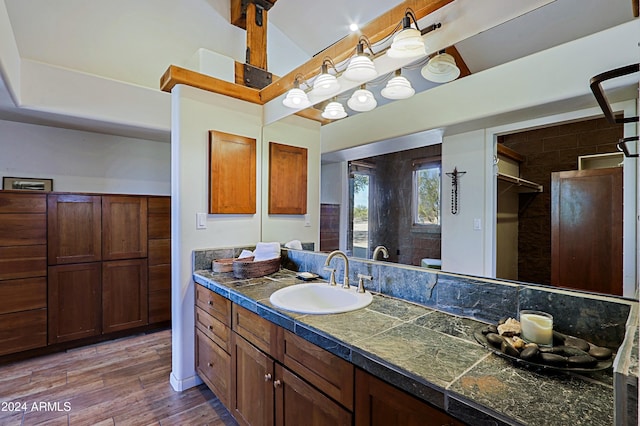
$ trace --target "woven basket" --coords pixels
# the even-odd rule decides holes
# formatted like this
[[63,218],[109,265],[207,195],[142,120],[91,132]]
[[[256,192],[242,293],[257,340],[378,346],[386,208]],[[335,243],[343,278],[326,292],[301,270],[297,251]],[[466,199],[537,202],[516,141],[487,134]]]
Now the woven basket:
[[277,256],[277,258],[256,262],[251,258],[237,259],[233,261],[233,274],[235,278],[252,278],[261,277],[276,272],[280,269],[280,264],[281,258]]
[[[213,260],[212,265],[212,272],[216,273],[231,272],[233,271],[233,262],[240,259],[232,258],[223,258],[221,259],[217,259]],[[253,257],[245,257],[240,260],[253,260]]]

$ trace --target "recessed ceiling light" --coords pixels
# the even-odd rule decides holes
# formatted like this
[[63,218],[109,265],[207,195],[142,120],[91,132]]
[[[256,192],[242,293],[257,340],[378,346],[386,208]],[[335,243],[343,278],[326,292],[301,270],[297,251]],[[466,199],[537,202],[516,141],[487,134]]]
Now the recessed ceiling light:
[[353,24],[350,24],[349,28],[351,32],[355,32],[359,30],[359,26],[355,23],[351,23]]

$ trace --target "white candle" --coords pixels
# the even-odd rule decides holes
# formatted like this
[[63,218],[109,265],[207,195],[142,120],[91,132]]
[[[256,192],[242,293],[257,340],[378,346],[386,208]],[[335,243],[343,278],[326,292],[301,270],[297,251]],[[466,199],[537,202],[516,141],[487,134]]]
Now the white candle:
[[522,328],[521,337],[526,341],[536,343],[543,346],[553,346],[553,317],[549,314],[544,312],[524,310],[520,313],[521,330]]

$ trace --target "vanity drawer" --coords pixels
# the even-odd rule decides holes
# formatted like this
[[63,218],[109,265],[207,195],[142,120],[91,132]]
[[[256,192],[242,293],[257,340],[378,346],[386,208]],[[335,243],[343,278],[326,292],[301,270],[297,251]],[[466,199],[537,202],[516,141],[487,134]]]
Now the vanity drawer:
[[284,334],[284,365],[326,394],[343,405],[346,409],[353,410],[354,372],[354,365],[290,332],[285,329]]
[[196,307],[195,316],[196,327],[203,333],[228,353],[230,353],[230,329],[223,323],[200,308]]
[[195,297],[196,305],[226,325],[231,327],[231,301],[198,284],[195,285],[196,291]]
[[232,320],[232,328],[236,333],[244,338],[258,348],[278,361],[282,361],[282,331],[283,329],[267,320],[252,312],[233,303],[232,308],[233,315]]
[[224,351],[204,334],[200,330],[196,330],[196,369],[202,379],[220,400],[225,407],[229,407],[230,396],[231,360],[230,355]]

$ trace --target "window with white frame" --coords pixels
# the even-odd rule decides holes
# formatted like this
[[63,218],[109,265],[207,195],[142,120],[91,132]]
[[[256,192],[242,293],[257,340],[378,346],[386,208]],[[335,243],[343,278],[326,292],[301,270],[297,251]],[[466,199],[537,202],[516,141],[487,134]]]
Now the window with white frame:
[[440,157],[425,158],[427,159],[415,160],[413,163],[413,196],[412,205],[414,226],[427,227],[440,226],[441,206],[441,164]]

